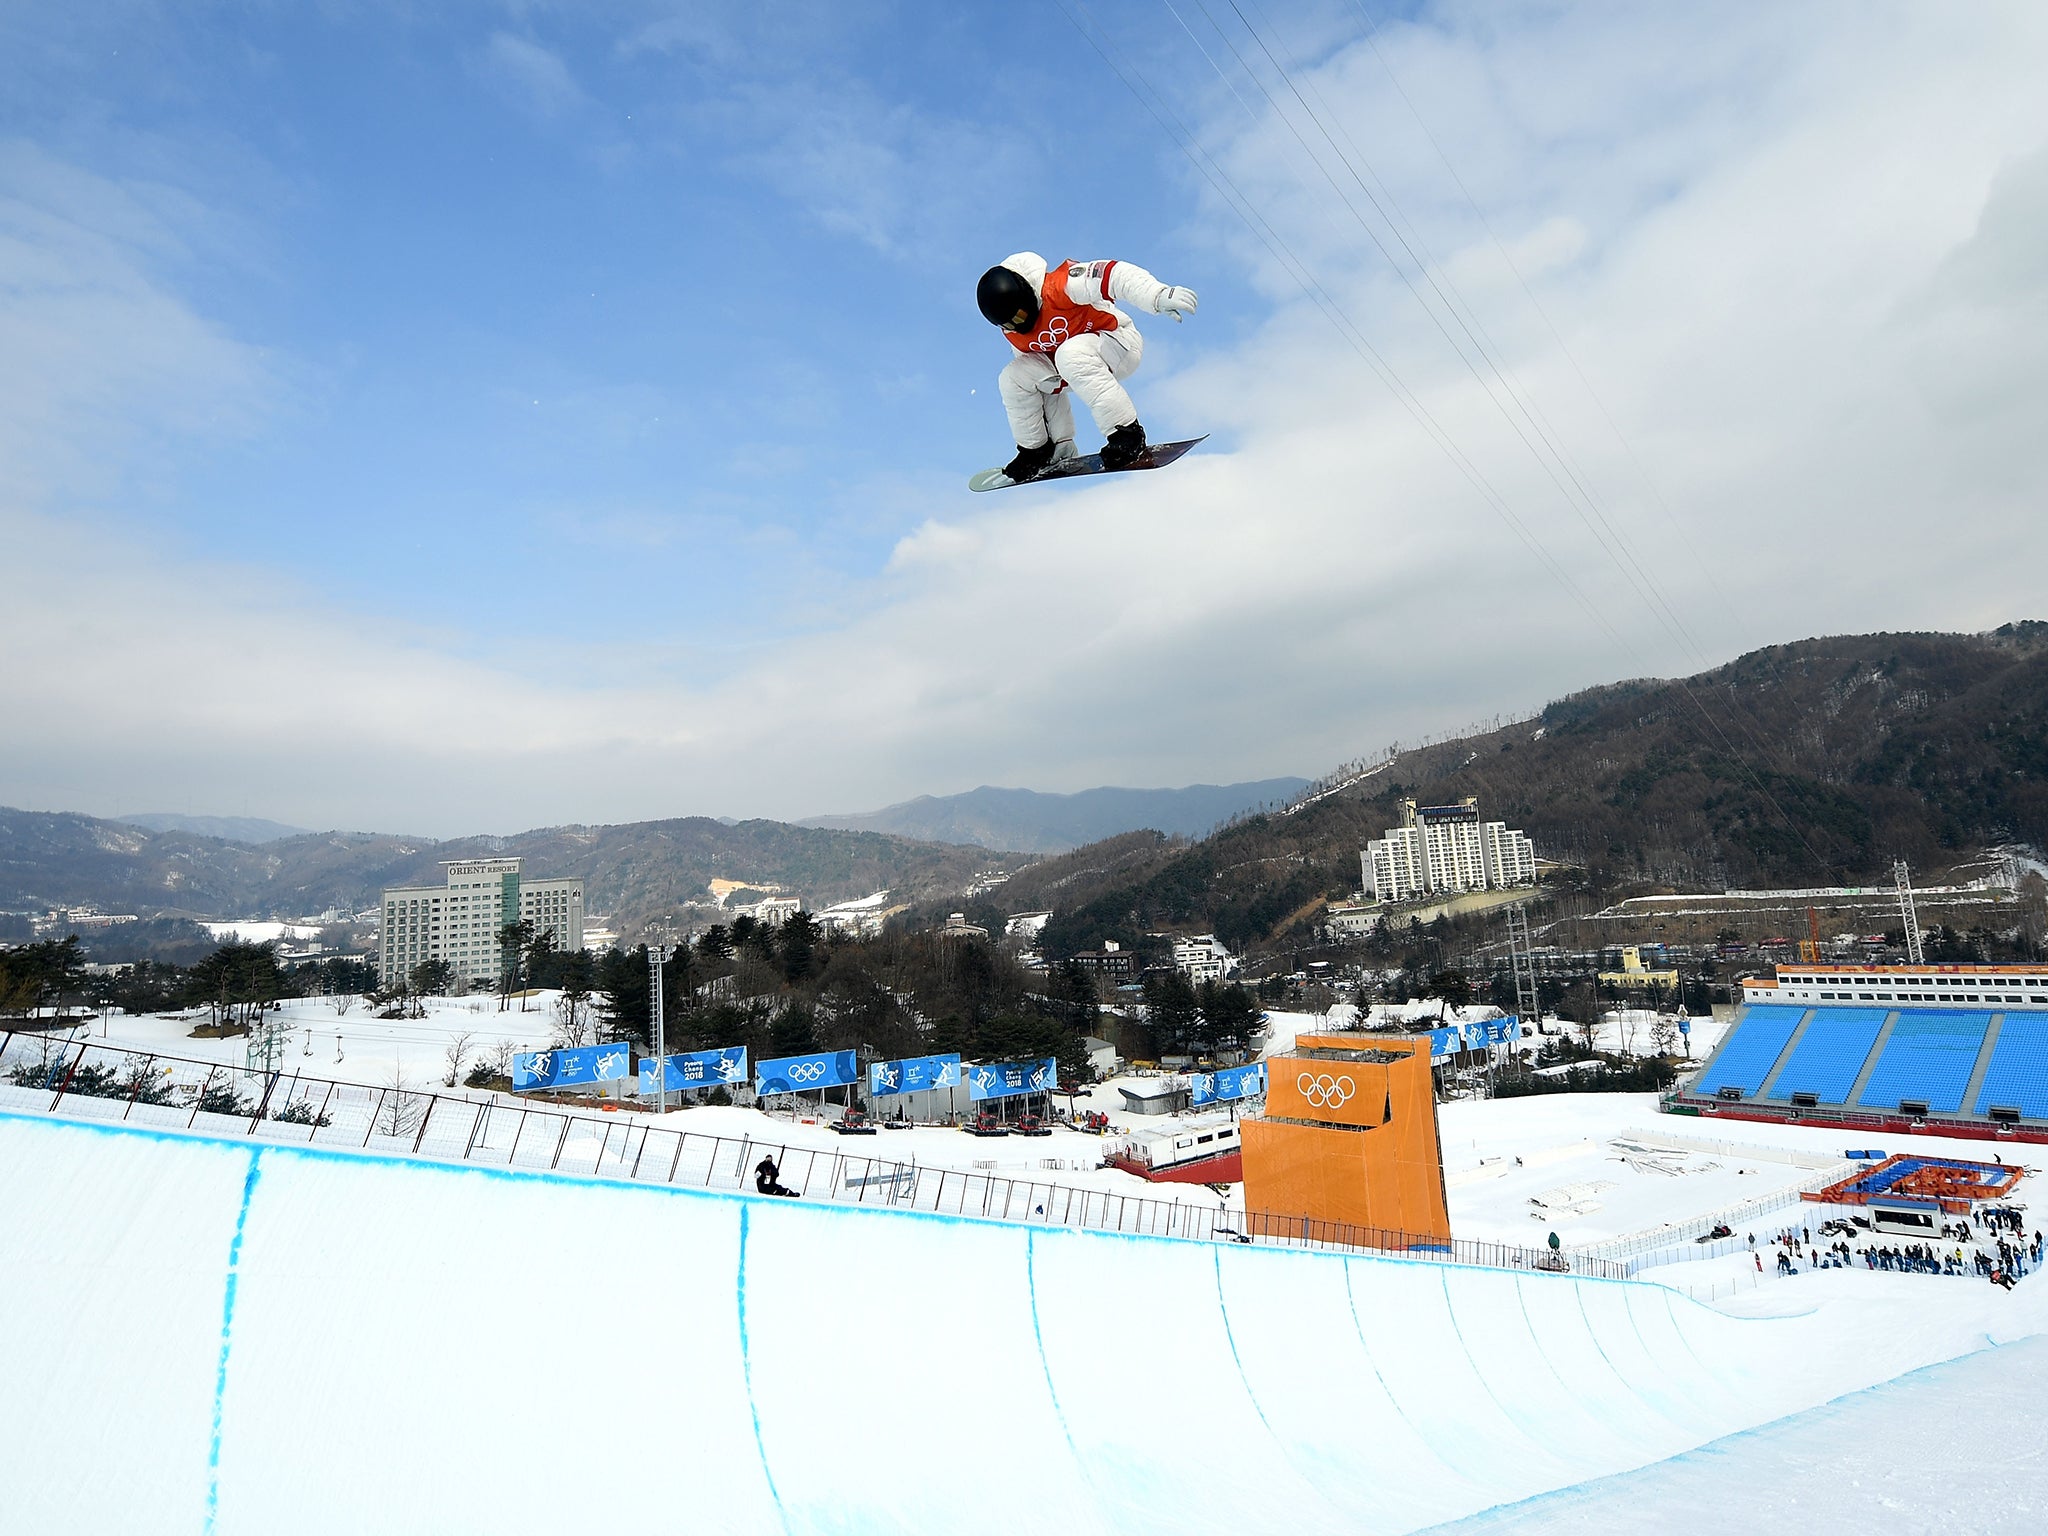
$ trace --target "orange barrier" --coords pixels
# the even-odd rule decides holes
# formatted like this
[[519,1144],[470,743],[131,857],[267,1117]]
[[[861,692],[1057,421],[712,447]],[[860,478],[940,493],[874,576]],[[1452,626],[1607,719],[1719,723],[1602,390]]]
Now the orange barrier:
[[1299,1036],[1291,1053],[1269,1059],[1265,1113],[1240,1123],[1248,1230],[1257,1236],[1299,1229],[1303,1220],[1389,1230],[1413,1237],[1416,1245],[1449,1240],[1450,1232],[1427,1040],[1346,1036]]
[[[1958,1159],[1935,1159],[1922,1154],[1896,1154],[1818,1192],[1805,1194],[1801,1198],[1817,1203],[1863,1205],[1892,1196],[1935,1201],[1945,1213],[1953,1215],[1968,1213],[1973,1203],[2005,1199],[2019,1183],[2023,1170],[2009,1165],[1980,1163]],[[1902,1168],[1897,1177],[1885,1176]]]

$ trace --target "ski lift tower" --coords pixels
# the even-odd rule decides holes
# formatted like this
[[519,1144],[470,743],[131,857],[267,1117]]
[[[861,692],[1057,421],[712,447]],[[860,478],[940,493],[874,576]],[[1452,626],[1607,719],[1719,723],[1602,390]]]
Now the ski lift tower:
[[1518,1012],[1532,1031],[1540,1022],[1540,1005],[1533,960],[1533,951],[1525,907],[1518,902],[1509,906],[1506,913],[1511,967]]
[[276,1007],[272,1005],[264,1008],[248,1037],[245,1055],[245,1067],[250,1071],[273,1075],[279,1071],[289,1031]]
[[1893,866],[1909,962],[1915,966],[1924,965],[1922,938],[1913,899],[1908,864],[1903,860],[1897,860]]

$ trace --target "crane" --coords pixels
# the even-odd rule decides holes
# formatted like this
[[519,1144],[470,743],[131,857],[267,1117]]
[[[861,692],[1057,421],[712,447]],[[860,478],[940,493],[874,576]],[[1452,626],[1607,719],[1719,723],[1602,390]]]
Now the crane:
[[1799,942],[1799,959],[1803,965],[1815,965],[1821,962],[1821,951],[1819,921],[1816,907],[1808,906],[1807,910],[1809,937]]

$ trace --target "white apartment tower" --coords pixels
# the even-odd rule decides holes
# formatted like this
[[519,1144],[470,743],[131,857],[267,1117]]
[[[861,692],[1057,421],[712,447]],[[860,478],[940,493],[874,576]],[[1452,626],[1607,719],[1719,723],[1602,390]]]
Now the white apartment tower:
[[519,857],[444,862],[444,885],[384,890],[378,979],[385,988],[399,982],[424,960],[447,959],[458,977],[474,982],[493,982],[501,975],[502,959],[498,932],[508,921],[531,920],[537,933],[552,932],[557,950],[583,948],[583,879],[524,880]]
[[1385,838],[1369,842],[1361,854],[1363,890],[1374,901],[1391,904],[1429,895],[1532,886],[1536,883],[1536,862],[1531,839],[1501,822],[1481,822],[1475,798],[1469,797],[1454,806],[1421,807],[1412,799],[1402,800],[1402,824],[1388,829]]

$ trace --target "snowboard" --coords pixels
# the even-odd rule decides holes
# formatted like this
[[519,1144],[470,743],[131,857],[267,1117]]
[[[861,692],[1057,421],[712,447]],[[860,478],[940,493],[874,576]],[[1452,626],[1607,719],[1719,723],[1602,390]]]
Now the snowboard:
[[1106,470],[1099,452],[1057,462],[1026,482],[1012,481],[999,467],[985,470],[971,477],[968,483],[971,492],[991,491],[1019,484],[1039,484],[1067,478],[1161,468],[1172,463],[1206,438],[1206,434],[1195,439],[1150,445],[1142,458],[1124,470]]

